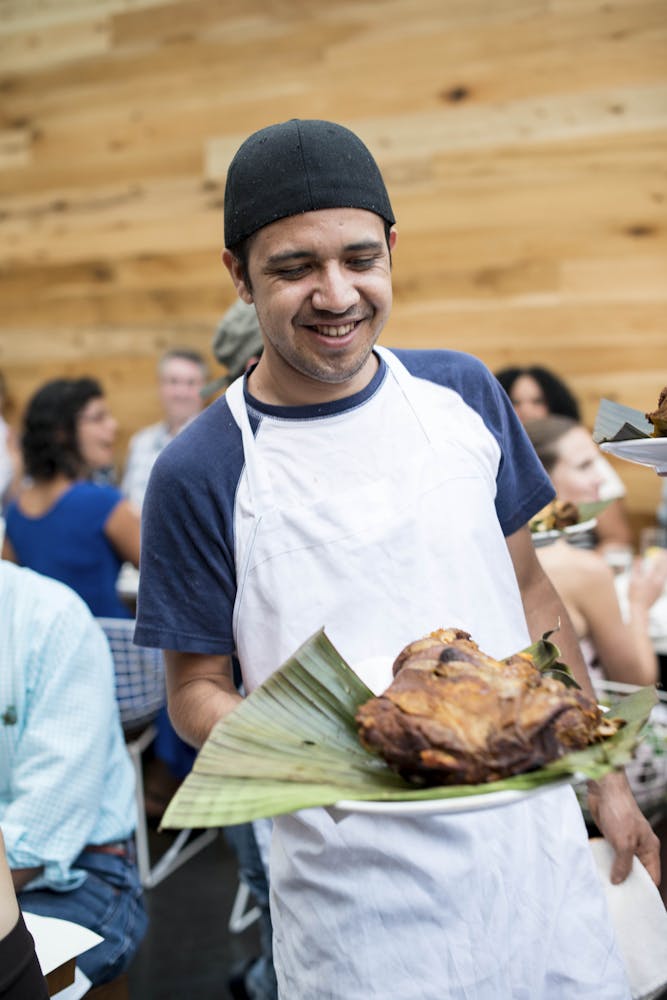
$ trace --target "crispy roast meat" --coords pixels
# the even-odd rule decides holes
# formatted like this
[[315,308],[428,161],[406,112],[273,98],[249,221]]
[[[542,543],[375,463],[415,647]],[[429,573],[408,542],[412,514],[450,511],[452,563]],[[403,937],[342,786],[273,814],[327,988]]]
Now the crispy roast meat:
[[379,752],[391,766],[407,779],[423,785],[484,783],[537,768],[573,749],[580,749],[613,733],[619,724],[604,720],[597,704],[578,689],[542,675],[527,654],[520,653],[501,663],[482,652],[469,634],[457,629],[441,629],[407,646],[394,662],[394,680],[385,692],[361,705],[356,716],[361,742],[372,751]]
[[579,519],[579,511],[577,505],[569,501],[564,501],[556,498],[538,512],[529,522],[530,530],[534,532],[560,530],[578,523]]
[[647,419],[653,424],[654,430],[653,437],[663,437],[667,436],[667,386],[664,386],[659,396],[657,409],[645,414]]

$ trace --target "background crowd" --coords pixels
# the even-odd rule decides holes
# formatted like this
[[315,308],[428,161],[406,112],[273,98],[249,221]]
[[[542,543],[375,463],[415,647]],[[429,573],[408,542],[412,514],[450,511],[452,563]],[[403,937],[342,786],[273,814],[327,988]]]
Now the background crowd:
[[[11,881],[22,911],[66,916],[99,931],[105,941],[82,958],[81,966],[93,984],[107,982],[128,966],[145,931],[146,919],[132,845],[135,822],[132,776],[113,693],[113,663],[96,618],[133,618],[135,601],[118,587],[119,573],[139,566],[141,509],[151,469],[160,451],[202,412],[209,399],[258,361],[263,348],[254,308],[239,301],[221,320],[211,346],[226,373],[211,382],[205,357],[190,348],[172,347],[157,360],[157,388],[163,419],[134,433],[123,461],[115,451],[118,422],[98,381],[88,377],[55,379],[37,387],[22,414],[14,414],[5,379],[0,375],[0,492],[4,530],[0,571],[0,645],[12,670],[0,683],[0,709],[18,712],[17,740],[0,764],[0,778],[20,790],[8,799],[0,793],[0,818]],[[661,664],[650,635],[649,614],[667,585],[667,487],[654,523],[664,531],[662,546],[648,554],[638,551],[625,509],[623,479],[604,458],[581,419],[578,402],[562,378],[538,365],[503,369],[496,373],[560,498],[576,505],[606,501],[589,531],[542,545],[536,535],[539,559],[565,601],[592,677],[632,685],[661,684]],[[261,849],[267,831],[249,826],[229,831],[242,879],[250,886],[262,911],[262,953],[229,982],[231,996],[271,999],[277,995],[272,965],[267,872]],[[192,765],[196,752],[177,736],[163,707],[157,718],[157,736],[146,765],[146,815],[157,820]],[[29,949],[29,938],[11,905],[5,876],[5,921],[0,936],[12,933],[13,955]],[[27,963],[24,972],[34,992],[34,971]],[[624,600],[619,597],[619,575],[625,579]]]

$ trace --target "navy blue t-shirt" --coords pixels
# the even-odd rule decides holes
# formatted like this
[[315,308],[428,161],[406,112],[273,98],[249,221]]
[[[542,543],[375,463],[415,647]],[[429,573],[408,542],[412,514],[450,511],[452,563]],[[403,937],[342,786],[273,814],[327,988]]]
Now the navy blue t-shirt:
[[[199,653],[228,654],[234,651],[232,619],[236,590],[234,519],[237,488],[245,465],[241,434],[223,395],[202,413],[163,450],[153,468],[143,509],[142,548],[136,639],[142,645]],[[495,505],[498,521],[506,537],[514,533],[553,497],[554,491],[502,387],[482,362],[466,353],[442,350],[395,350],[395,354],[412,375],[455,391],[481,418],[500,448]],[[251,425],[256,435],[263,417],[312,422],[314,434],[318,433],[318,423],[363,404],[379,391],[388,371],[383,359],[369,385],[355,395],[321,405],[301,407],[275,407],[246,395]]]

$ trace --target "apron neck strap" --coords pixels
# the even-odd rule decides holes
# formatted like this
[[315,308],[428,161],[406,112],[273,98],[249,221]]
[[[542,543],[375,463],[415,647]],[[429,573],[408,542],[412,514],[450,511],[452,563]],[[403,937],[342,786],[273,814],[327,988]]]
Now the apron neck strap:
[[[273,507],[273,489],[264,463],[258,459],[255,438],[250,422],[244,394],[245,376],[240,376],[226,389],[225,398],[234,419],[241,430],[247,478],[254,509],[259,514]],[[428,430],[428,422],[420,395],[415,389],[416,381],[395,355],[385,348],[376,345],[374,349],[390,370],[428,441],[432,440]]]
[[225,398],[234,419],[241,431],[247,480],[253,507],[258,515],[273,507],[273,489],[264,463],[258,460],[255,438],[250,422],[244,394],[245,375],[242,375],[229,386],[225,393]]
[[432,443],[432,436],[429,432],[429,421],[425,406],[421,395],[416,388],[417,381],[393,352],[376,344],[374,350],[385,363],[395,379],[423,432],[427,440]]

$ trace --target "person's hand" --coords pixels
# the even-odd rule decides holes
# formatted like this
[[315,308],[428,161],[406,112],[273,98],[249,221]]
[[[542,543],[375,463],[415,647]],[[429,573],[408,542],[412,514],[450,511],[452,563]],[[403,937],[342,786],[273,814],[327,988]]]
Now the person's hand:
[[662,594],[667,583],[667,551],[657,551],[656,553],[644,558],[636,558],[633,563],[628,584],[628,600],[630,604],[637,604],[648,610]]
[[611,871],[611,883],[616,884],[624,881],[631,871],[633,856],[637,856],[649,873],[656,885],[660,885],[660,841],[638,807],[623,771],[615,771],[595,782],[588,782],[588,802],[591,814],[598,828],[615,852],[615,856]]

